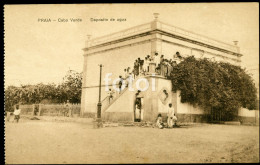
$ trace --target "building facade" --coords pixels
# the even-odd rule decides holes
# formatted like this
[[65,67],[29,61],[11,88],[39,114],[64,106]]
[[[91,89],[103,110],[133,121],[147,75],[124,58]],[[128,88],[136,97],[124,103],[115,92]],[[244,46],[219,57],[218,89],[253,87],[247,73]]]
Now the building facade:
[[[112,102],[107,103],[107,93],[104,79],[106,74],[112,73],[111,77],[110,86],[113,80],[124,74],[124,69],[128,67],[133,68],[134,61],[138,58],[144,59],[146,55],[154,56],[155,52],[171,60],[177,51],[183,56],[189,56],[193,55],[197,58],[209,58],[212,60],[228,62],[235,65],[240,65],[241,61],[241,54],[238,46],[229,44],[179,28],[163,22],[158,19],[158,14],[155,14],[155,19],[151,22],[137,26],[118,32],[101,37],[87,40],[84,50],[83,84],[82,88],[81,109],[81,116],[88,116],[97,112],[97,106],[99,95],[99,68],[98,64],[104,64],[101,79],[102,118],[111,121],[134,121],[135,109],[134,103],[137,97],[136,95],[137,89],[130,91],[126,89],[119,94],[115,96]],[[204,119],[203,115],[207,114],[207,110],[203,110],[188,104],[184,104],[180,102],[179,92],[175,93],[171,91],[172,87],[170,81],[158,75],[153,75],[153,71],[144,77],[151,83],[155,81],[155,92],[150,87],[145,91],[141,92],[139,97],[142,103],[142,120],[147,121],[154,121],[158,113],[164,113],[168,103],[172,103],[178,118],[183,120],[200,121]],[[170,94],[166,101],[162,101],[163,94],[161,93],[164,89]]]

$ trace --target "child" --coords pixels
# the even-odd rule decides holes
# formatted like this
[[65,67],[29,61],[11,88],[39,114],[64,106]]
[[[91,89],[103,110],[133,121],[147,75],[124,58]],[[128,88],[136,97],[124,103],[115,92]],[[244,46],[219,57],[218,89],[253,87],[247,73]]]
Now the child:
[[18,123],[20,118],[20,114],[21,110],[19,109],[19,105],[16,105],[16,108],[13,114],[15,115],[14,120],[18,121],[16,122]]
[[114,93],[111,89],[111,87],[108,92],[109,103],[109,105],[112,99],[113,101],[113,95]]
[[164,127],[162,120],[162,118],[161,114],[158,114],[157,121],[156,122],[156,126],[161,129],[165,128]]

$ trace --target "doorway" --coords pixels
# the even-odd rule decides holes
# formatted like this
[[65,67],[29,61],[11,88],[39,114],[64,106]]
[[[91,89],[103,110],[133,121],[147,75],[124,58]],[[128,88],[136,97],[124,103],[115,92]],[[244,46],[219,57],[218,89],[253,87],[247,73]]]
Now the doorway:
[[138,97],[135,99],[134,114],[134,122],[141,122],[143,119],[143,113],[144,111],[143,106],[144,108],[143,104],[143,100],[144,101],[143,97]]

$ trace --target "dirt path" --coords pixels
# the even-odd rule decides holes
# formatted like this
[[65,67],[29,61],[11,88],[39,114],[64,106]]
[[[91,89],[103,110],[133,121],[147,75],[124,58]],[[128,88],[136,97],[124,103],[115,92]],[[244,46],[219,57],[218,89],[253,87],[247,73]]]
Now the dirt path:
[[206,124],[187,128],[165,129],[162,130],[154,128],[126,127],[111,127],[99,129],[93,129],[90,123],[57,122],[31,121],[27,120],[20,123],[6,123],[6,163],[21,163],[25,164],[32,163],[122,163],[193,163],[213,162],[215,163],[230,162],[259,162],[259,127],[251,126],[210,125]]

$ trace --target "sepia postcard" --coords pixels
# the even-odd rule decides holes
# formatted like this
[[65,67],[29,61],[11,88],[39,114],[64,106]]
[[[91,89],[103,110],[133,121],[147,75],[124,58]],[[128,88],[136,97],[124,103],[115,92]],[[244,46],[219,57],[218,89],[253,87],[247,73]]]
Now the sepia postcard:
[[5,160],[5,164],[101,164],[180,163],[259,163],[259,3],[149,3],[107,4],[26,4],[4,5],[4,74]]

